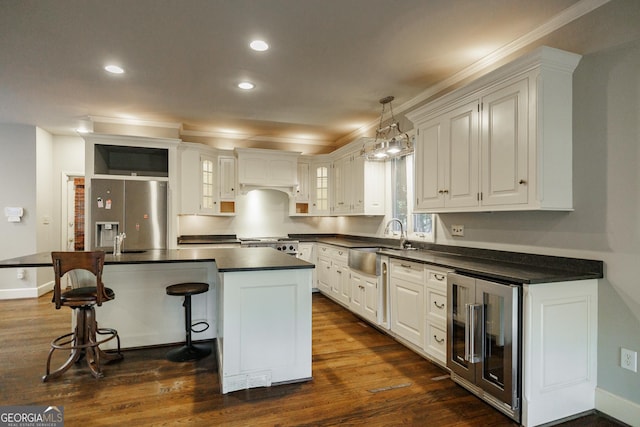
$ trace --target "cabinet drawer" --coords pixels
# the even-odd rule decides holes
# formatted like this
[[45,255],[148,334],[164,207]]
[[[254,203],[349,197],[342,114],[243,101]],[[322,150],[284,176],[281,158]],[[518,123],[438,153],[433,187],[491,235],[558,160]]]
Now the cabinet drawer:
[[344,248],[332,248],[332,259],[335,261],[341,262],[348,263],[348,249]]
[[447,283],[447,271],[438,271],[429,269],[427,272],[427,281],[428,285],[437,288],[441,289],[446,295]]
[[318,252],[318,256],[322,256],[323,255],[328,257],[331,256],[331,252],[332,248],[329,246],[318,244],[317,246]]
[[440,322],[442,326],[446,324],[446,306],[447,302],[446,289],[443,293],[439,288],[435,288],[428,284],[426,288],[426,315],[430,321]]
[[447,338],[446,329],[428,321],[427,320],[425,331],[426,331],[425,344],[425,352],[437,360],[446,365],[446,358]]
[[400,260],[391,260],[391,277],[409,281],[411,282],[423,284],[425,281],[425,269],[423,264],[416,263],[408,261]]

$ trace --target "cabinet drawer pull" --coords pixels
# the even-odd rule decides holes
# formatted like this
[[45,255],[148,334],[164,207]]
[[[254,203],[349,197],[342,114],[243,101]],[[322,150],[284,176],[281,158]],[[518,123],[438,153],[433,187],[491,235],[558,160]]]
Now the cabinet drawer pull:
[[434,274],[435,279],[439,281],[440,281],[444,280],[445,276],[445,275]]
[[436,302],[438,301],[434,301],[434,303],[435,307],[439,309],[443,309],[445,307],[445,303],[443,303],[440,305]]
[[399,264],[402,266],[400,267],[407,268],[411,269],[412,267],[411,265],[405,264]]
[[440,339],[438,339],[437,335],[433,335],[434,340],[439,344],[440,344],[444,343],[445,339],[444,338]]

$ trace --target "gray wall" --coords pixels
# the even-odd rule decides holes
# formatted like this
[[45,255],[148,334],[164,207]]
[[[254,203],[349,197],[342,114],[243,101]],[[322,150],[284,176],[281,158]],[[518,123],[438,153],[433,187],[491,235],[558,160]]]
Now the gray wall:
[[[508,250],[604,260],[606,278],[599,283],[598,387],[633,402],[640,403],[640,375],[620,368],[620,346],[640,352],[640,95],[640,40],[632,43],[583,57],[574,74],[574,107],[573,111],[574,153],[574,212],[513,212],[470,214],[440,214],[436,243]],[[464,224],[465,234],[464,238],[451,238],[449,231],[452,224]]]
[[[0,259],[10,258],[36,252],[37,220],[36,179],[36,128],[32,126],[0,124],[0,148],[2,152],[0,159],[0,237]],[[35,270],[29,269],[24,280],[17,280],[15,270],[0,269],[0,291],[10,289],[23,289],[34,288],[36,284]],[[4,207],[23,207],[24,215],[20,223],[8,223],[4,213]]]

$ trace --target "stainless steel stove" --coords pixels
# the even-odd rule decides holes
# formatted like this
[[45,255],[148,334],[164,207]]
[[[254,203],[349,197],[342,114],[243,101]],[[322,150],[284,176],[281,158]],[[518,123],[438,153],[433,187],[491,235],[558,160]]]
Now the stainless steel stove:
[[240,238],[240,247],[270,247],[293,256],[297,256],[298,252],[298,240],[286,237],[259,237],[255,238]]

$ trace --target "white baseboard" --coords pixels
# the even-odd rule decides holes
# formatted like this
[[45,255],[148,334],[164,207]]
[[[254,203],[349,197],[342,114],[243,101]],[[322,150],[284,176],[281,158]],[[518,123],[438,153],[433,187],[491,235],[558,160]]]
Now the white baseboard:
[[55,283],[54,281],[51,281],[44,284],[38,286],[37,291],[37,296],[41,296],[53,290]]
[[635,427],[640,427],[640,404],[627,400],[596,387],[595,404],[597,410],[611,417]]
[[44,284],[40,285],[36,288],[27,288],[5,289],[0,289],[0,300],[21,299],[33,298],[37,298],[42,295],[53,290],[54,283],[55,282],[51,281]]
[[33,298],[37,298],[38,296],[36,288],[21,288],[17,289],[0,289],[0,300],[20,299]]

